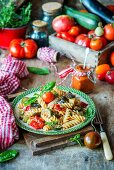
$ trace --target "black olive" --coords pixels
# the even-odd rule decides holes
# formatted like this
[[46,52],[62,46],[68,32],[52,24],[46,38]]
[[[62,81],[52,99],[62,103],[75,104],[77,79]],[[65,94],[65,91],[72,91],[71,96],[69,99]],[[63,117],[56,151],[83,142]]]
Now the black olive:
[[42,106],[38,103],[33,103],[32,102],[31,107],[35,107],[40,108]]
[[72,98],[75,98],[75,95],[70,92],[65,96],[70,99]]

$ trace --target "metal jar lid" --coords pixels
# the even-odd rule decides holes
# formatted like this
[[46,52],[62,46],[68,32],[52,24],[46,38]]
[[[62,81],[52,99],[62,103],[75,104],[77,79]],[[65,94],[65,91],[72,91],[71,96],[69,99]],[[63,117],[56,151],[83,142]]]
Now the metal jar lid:
[[46,27],[47,25],[47,23],[41,20],[34,20],[32,23],[33,26],[41,28],[42,27]]
[[49,2],[42,5],[43,12],[44,11],[50,13],[54,13],[61,9],[62,8],[62,4],[57,2]]

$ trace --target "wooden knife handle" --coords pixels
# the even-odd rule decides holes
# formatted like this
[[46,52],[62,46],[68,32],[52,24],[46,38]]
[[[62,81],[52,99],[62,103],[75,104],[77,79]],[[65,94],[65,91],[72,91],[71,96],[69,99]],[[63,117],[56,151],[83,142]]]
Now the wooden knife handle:
[[103,146],[105,156],[107,160],[112,160],[113,159],[113,155],[111,150],[107,136],[105,132],[100,132],[100,134]]

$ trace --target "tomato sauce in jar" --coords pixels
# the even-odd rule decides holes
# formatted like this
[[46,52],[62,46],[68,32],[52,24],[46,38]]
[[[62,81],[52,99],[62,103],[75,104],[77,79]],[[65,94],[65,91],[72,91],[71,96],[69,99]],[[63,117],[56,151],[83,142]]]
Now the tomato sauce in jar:
[[87,65],[84,69],[83,66],[84,65],[77,65],[75,68],[74,72],[72,76],[71,83],[71,87],[86,93],[89,93],[93,91],[94,86],[93,73],[92,74],[91,68],[87,67]]

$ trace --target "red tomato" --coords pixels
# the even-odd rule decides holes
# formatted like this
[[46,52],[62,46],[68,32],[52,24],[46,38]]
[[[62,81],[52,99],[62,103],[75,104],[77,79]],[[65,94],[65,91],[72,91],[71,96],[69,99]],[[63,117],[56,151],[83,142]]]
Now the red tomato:
[[95,72],[97,75],[102,74],[106,74],[107,71],[110,71],[110,66],[107,64],[101,64],[103,65],[98,65],[95,70]]
[[56,36],[56,37],[61,38],[61,33],[57,33]]
[[75,25],[75,22],[73,18],[67,15],[61,15],[56,17],[55,17],[52,23],[52,25],[53,29],[57,32],[64,32],[68,31],[71,27]]
[[104,36],[107,40],[112,41],[114,40],[114,25],[112,24],[107,24],[106,26],[105,24],[104,31]]
[[88,37],[91,38],[92,38],[96,36],[95,34],[95,30],[92,30],[88,32]]
[[29,124],[31,126],[35,129],[40,129],[39,125],[35,120],[31,120]]
[[112,65],[113,67],[114,65],[114,51],[113,51],[110,56],[110,61]]
[[110,4],[111,5],[107,5],[107,8],[114,13],[114,5]]
[[32,58],[36,55],[37,49],[38,48],[36,42],[34,40],[30,39],[25,40],[21,39],[16,39],[12,40],[10,44],[9,49],[10,52],[13,57],[21,59],[19,58]]
[[42,129],[44,125],[44,120],[40,117],[36,115],[37,116],[32,116],[30,117],[30,121],[29,125],[35,128],[36,129]]
[[91,149],[93,149],[97,147],[101,144],[101,138],[98,132],[92,131],[93,132],[88,132],[84,137],[84,142],[85,146]]
[[60,104],[55,104],[53,108],[55,111],[65,111],[65,108],[60,106]]
[[51,92],[47,92],[43,94],[42,99],[47,103],[49,103],[54,100],[55,97],[53,93]]
[[114,84],[114,71],[108,71],[105,76],[106,81],[110,84]]
[[98,80],[103,81],[105,81],[105,77],[106,73],[101,73],[103,74],[98,74],[97,76]]
[[81,34],[77,36],[75,40],[75,43],[82,46],[89,47],[90,47],[90,38],[85,34]]
[[68,32],[70,35],[75,37],[81,33],[81,27],[77,25],[78,26],[75,26],[71,27],[71,28]]
[[100,38],[103,44],[103,47],[105,47],[108,43],[105,37],[102,36],[97,38]]
[[62,39],[72,42],[76,41],[74,40],[76,39],[67,32],[62,32],[61,35]]
[[97,37],[98,38],[94,37],[96,38],[92,38],[90,42],[90,48],[96,51],[97,51],[103,48],[103,43],[101,39]]

